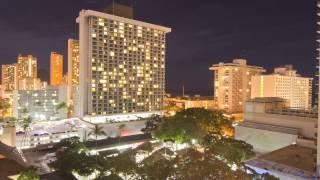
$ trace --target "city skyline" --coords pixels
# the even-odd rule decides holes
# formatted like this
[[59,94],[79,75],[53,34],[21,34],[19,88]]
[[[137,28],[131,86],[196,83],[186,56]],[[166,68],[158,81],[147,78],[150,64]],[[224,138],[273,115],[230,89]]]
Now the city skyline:
[[[299,0],[270,0],[266,2],[226,0],[203,0],[199,2],[189,0],[163,1],[133,0],[59,0],[51,1],[33,0],[26,3],[13,0],[1,4],[5,6],[0,13],[0,32],[1,74],[0,97],[0,179],[21,179],[36,180],[50,178],[57,179],[167,179],[255,179],[259,180],[320,179],[320,164],[319,51],[320,0],[303,1]],[[6,62],[13,54],[15,61]]]
[[[312,77],[315,71],[316,45],[315,39],[316,35],[316,15],[315,0],[304,2],[295,0],[278,2],[274,0],[261,4],[252,1],[240,2],[224,1],[226,2],[207,1],[197,4],[193,1],[183,1],[184,5],[180,7],[182,1],[171,2],[166,14],[162,16],[161,12],[166,8],[169,1],[162,1],[153,3],[143,0],[134,2],[135,14],[135,19],[162,25],[173,25],[174,30],[168,37],[169,47],[168,45],[167,93],[181,93],[183,84],[187,94],[195,94],[212,95],[212,80],[207,67],[221,61],[229,61],[235,58],[246,58],[250,64],[265,67],[270,73],[274,67],[286,64],[293,64],[302,75]],[[40,77],[45,80],[49,79],[48,75],[50,58],[50,51],[60,52],[67,58],[67,39],[77,37],[77,26],[74,20],[80,9],[97,9],[106,6],[109,1],[84,1],[73,1],[63,2],[64,6],[60,8],[62,13],[56,14],[54,10],[60,3],[49,3],[44,4],[40,1],[28,2],[28,3],[13,1],[2,3],[5,10],[1,13],[1,17],[8,26],[0,28],[1,36],[5,45],[0,46],[0,52],[4,58],[0,61],[4,64],[13,63],[18,53],[31,54],[38,57]],[[18,20],[19,19],[41,21],[42,27],[34,28],[35,22],[32,26]],[[18,9],[17,13],[12,14],[6,10],[14,7]],[[35,40],[27,45],[23,42],[19,43],[21,38],[28,42]],[[310,61],[302,67],[300,61]],[[33,9],[40,10],[33,13]],[[189,17],[187,22],[184,17]],[[222,11],[227,7],[228,11]],[[194,24],[192,27],[187,24]],[[48,19],[47,23],[43,20]]]

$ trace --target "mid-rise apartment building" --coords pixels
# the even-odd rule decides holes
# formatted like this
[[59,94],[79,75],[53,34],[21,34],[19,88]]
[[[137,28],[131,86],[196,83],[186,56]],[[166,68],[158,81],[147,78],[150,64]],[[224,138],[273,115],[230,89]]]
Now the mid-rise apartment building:
[[247,61],[244,59],[236,59],[231,63],[222,63],[212,65],[210,69],[214,74],[214,95],[218,108],[224,110],[229,113],[242,113],[244,109],[244,104],[246,100],[251,98],[251,76],[258,75],[266,71],[262,67],[254,66],[247,65]]
[[195,108],[202,108],[212,110],[217,108],[215,106],[216,104],[213,97],[212,96],[206,97],[208,96],[202,96],[196,95],[196,96],[189,97],[191,96],[185,96],[179,97],[181,96],[173,97],[169,96],[165,97],[164,102],[164,104],[166,112],[165,111],[166,115],[167,115],[171,116],[177,114],[175,113],[184,109]]
[[2,72],[1,76],[2,80],[1,82],[3,91],[12,91],[16,89],[17,89],[17,64],[8,64],[6,65],[2,65]]
[[37,58],[31,55],[24,56],[20,54],[18,56],[18,60],[17,69],[18,79],[29,78],[37,78]]
[[311,97],[312,93],[312,78],[302,77],[295,72],[297,71],[293,69],[292,65],[285,65],[287,66],[275,68],[274,73],[269,75],[257,75],[252,77],[251,96],[252,98],[259,97],[279,97],[288,100],[289,104],[289,107],[293,108],[304,109],[310,109],[311,107],[312,101]]
[[55,52],[52,52],[50,58],[50,85],[54,86],[58,86],[62,84],[63,76],[63,57],[62,55]]
[[120,114],[141,113],[151,113],[160,114],[163,110],[163,101],[165,93],[165,67],[166,45],[166,34],[170,32],[170,28],[164,27],[135,20],[90,10],[82,10],[77,20],[80,27],[80,55],[79,100],[79,109],[75,110],[80,117],[88,115],[93,116],[104,116]]

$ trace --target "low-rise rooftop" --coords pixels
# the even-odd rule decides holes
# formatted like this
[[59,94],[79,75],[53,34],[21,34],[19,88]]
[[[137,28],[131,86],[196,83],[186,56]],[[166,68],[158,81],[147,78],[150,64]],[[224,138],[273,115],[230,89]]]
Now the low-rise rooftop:
[[278,126],[267,124],[253,122],[247,121],[245,121],[240,124],[239,125],[239,126],[252,128],[264,130],[271,131],[275,132],[284,133],[295,135],[298,135],[299,133],[299,129],[295,128],[286,127],[282,126]]
[[305,179],[314,179],[315,173],[316,165],[314,161],[314,149],[306,147],[295,145],[291,145],[286,147],[258,157],[254,159],[247,161],[246,164],[252,167],[261,169],[269,171],[278,172],[282,174],[287,174],[291,176],[299,177]]

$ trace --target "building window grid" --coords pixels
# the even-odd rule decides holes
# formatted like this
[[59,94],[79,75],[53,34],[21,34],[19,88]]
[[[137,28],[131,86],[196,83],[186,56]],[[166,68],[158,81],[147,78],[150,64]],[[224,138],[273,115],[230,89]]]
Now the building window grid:
[[[100,70],[100,72],[95,69],[92,74],[92,78],[96,80],[95,85],[99,87],[98,92],[93,92],[93,106],[95,113],[103,111],[107,111],[110,113],[119,113],[127,110],[134,111],[135,107],[138,111],[160,110],[162,107],[161,103],[163,99],[164,91],[164,53],[165,49],[164,42],[162,44],[159,39],[155,40],[151,34],[146,33],[148,38],[142,39],[133,35],[136,31],[136,29],[123,36],[121,41],[114,32],[114,36],[105,36],[105,32],[112,35],[111,31],[117,28],[112,21],[104,20],[104,29],[109,29],[110,30],[102,32],[100,26],[97,30],[97,17],[93,22],[93,32],[96,33],[92,41],[93,53],[93,58],[99,62],[92,63],[93,67],[102,64],[107,66]],[[131,75],[136,78],[138,72],[132,71],[134,66],[141,66],[143,67],[143,74],[148,74],[152,79],[149,84],[147,83],[146,87],[141,88],[142,92],[141,95],[134,95],[138,88],[132,88],[128,86],[128,83],[124,86],[120,84],[119,87],[111,87],[106,92],[101,92],[101,84],[97,83],[101,77],[101,70],[105,72],[118,74],[118,76],[114,75],[111,82],[115,84],[123,79],[120,77],[127,77]],[[125,43],[130,47],[136,43],[149,42],[150,43],[146,43],[147,51],[142,48],[135,51],[129,55],[122,52]],[[120,92],[127,92],[122,88],[129,89],[128,93],[131,99],[137,99],[140,103],[137,108],[137,102],[128,103],[128,100],[121,100],[124,94]],[[136,80],[130,81],[133,84],[144,83],[148,80],[141,77],[137,77]],[[120,45],[115,45],[103,43],[97,43],[103,39],[104,42],[107,42],[106,38]],[[110,51],[114,51],[114,56],[117,57],[117,61],[112,57],[106,55]],[[116,65],[123,64],[128,72],[124,72]],[[156,41],[159,45],[160,43],[162,48],[156,47],[150,45]],[[115,102],[111,104],[106,103],[110,98],[114,97]],[[150,65],[157,63],[159,68],[155,68]],[[157,89],[152,87],[155,82],[159,86]],[[144,105],[140,105],[145,100],[149,101]],[[147,94],[151,88],[152,89],[153,94]],[[161,40],[164,41],[164,33],[162,33]],[[145,63],[152,67],[142,66]],[[107,75],[108,78],[103,78],[110,81],[110,76]],[[100,98],[101,96],[107,97],[109,98]],[[151,56],[147,59],[145,56]],[[115,91],[120,93],[116,95]],[[137,57],[138,61],[134,61]],[[119,73],[123,75],[119,77]],[[117,107],[113,107],[115,103]],[[129,43],[128,40],[130,41],[133,43]],[[111,72],[113,68],[114,72]],[[153,71],[153,73],[149,72]]]

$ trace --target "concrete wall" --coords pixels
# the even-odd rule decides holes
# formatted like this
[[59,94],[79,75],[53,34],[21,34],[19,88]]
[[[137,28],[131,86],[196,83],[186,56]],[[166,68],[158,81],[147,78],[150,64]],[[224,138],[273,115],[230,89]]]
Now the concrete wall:
[[16,129],[15,127],[7,126],[8,127],[3,127],[2,132],[1,134],[0,132],[0,142],[1,142],[7,145],[12,147],[16,147]]
[[275,114],[261,113],[245,113],[245,121],[259,123],[272,125],[299,129],[299,135],[307,138],[314,139],[315,137],[316,130],[315,126],[317,122],[317,118],[304,117],[292,116]]

